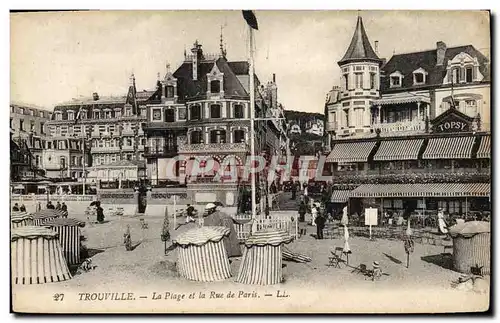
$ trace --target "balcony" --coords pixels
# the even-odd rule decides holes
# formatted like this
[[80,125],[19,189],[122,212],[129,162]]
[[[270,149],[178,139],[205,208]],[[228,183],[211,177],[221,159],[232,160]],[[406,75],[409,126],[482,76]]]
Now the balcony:
[[119,153],[120,151],[120,147],[92,147],[91,149],[91,153]]
[[144,147],[144,157],[149,158],[147,157],[162,158],[169,158],[174,157],[178,155],[178,146],[176,145],[164,145],[166,146],[161,146],[155,147],[157,146],[149,147]]
[[122,146],[121,150],[124,152],[131,152],[135,151],[134,146]]
[[122,130],[122,136],[132,136],[134,135],[134,131],[133,129],[125,128],[123,129]]
[[423,121],[414,121],[410,122],[406,122],[384,123],[378,123],[373,125],[373,128],[377,129],[378,127],[382,133],[385,132],[421,132],[425,131],[425,122]]
[[247,152],[249,149],[246,143],[245,142],[241,143],[212,143],[204,144],[206,143],[194,144],[179,144],[179,153],[195,153],[200,152],[207,153],[230,152]]

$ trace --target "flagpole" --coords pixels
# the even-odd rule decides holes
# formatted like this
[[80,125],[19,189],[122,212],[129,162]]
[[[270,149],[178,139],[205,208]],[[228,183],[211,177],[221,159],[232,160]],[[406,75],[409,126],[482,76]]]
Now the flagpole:
[[[250,152],[251,160],[255,163],[255,119],[255,98],[254,69],[253,46],[253,29],[249,26],[249,56],[249,69],[250,81],[249,85],[250,91],[250,147],[251,145]],[[252,219],[256,219],[256,184],[255,182],[256,174],[252,172],[251,185],[252,213]]]

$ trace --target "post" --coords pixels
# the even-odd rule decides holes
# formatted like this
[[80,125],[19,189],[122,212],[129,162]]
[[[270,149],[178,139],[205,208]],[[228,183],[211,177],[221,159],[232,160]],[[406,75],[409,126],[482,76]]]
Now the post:
[[465,200],[465,215],[466,219],[468,215],[468,204],[467,206],[468,199],[466,195]]
[[410,257],[409,256],[409,251],[407,254],[407,263],[406,267],[409,268],[409,261]]
[[369,239],[372,240],[372,225],[370,221],[369,230]]
[[83,182],[83,187],[82,185],[83,191],[83,196],[85,196],[86,186],[86,174],[85,165],[86,161],[85,154],[85,147],[86,131],[86,127],[87,126],[83,125],[83,129],[82,146],[82,153],[83,157],[82,161]]
[[[249,86],[250,90],[250,139],[251,153],[250,151],[251,160],[253,160],[255,156],[255,95],[254,72],[253,49],[253,30],[249,25],[249,52],[250,56],[249,67],[249,73],[250,81]],[[252,206],[252,219],[256,219],[256,184],[255,182],[256,174],[252,172],[251,184],[252,193],[251,191]]]
[[[176,195],[173,195],[173,218],[174,230],[176,227]],[[167,206],[168,208],[168,205]]]

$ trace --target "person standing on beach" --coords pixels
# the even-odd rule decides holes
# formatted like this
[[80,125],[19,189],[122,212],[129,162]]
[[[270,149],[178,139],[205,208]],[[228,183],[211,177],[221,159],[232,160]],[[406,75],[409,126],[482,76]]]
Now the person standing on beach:
[[322,214],[319,214],[314,221],[315,221],[315,225],[317,226],[317,233],[316,238],[319,239],[323,239],[323,230],[325,226],[326,219],[325,218]]
[[102,208],[100,203],[99,200],[96,204],[97,221],[100,223],[103,223],[104,221],[104,217],[103,208]]
[[305,220],[305,215],[307,212],[307,207],[304,200],[303,199],[300,203],[298,212],[299,214],[299,222],[304,222]]

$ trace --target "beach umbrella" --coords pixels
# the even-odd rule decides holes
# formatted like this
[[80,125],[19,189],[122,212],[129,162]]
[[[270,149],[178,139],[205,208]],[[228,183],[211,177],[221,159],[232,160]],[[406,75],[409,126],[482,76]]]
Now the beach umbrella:
[[349,263],[349,254],[352,253],[350,249],[349,242],[349,233],[348,228],[345,224],[344,226],[344,244],[343,253],[346,254],[346,260],[347,266]]

